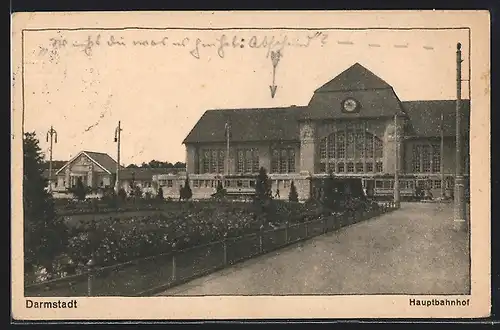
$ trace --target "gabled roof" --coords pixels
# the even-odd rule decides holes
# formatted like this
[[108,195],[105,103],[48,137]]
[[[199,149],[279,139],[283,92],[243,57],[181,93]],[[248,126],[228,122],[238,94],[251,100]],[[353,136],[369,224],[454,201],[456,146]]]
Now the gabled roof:
[[109,174],[116,173],[117,162],[109,155],[105,153],[88,151],[81,151],[64,165],[64,166],[59,169],[56,174],[58,174],[63,171],[66,167],[83,154],[89,158],[93,163],[101,168]]
[[[401,102],[410,120],[409,124],[410,134],[419,137],[439,137],[441,133],[440,129],[441,121],[441,113],[443,113],[443,132],[444,136],[454,136],[456,131],[456,100],[435,100],[431,101],[409,101]],[[465,134],[469,135],[470,125],[470,100],[462,100],[462,129]]]
[[292,107],[270,108],[238,109],[227,109],[209,110],[205,112],[187,136],[183,142],[184,143],[215,142],[226,142],[225,127],[226,122],[230,122],[230,140],[237,142],[274,141],[298,141],[299,137],[299,125],[298,120],[306,107],[290,106]]
[[317,89],[314,93],[345,91],[362,90],[385,89],[391,89],[391,86],[379,77],[359,63],[356,63],[328,82]]

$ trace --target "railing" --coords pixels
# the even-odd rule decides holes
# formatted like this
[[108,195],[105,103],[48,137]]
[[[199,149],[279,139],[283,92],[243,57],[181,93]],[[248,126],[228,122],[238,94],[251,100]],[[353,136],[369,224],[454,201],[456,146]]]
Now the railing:
[[378,216],[397,209],[393,201],[380,204],[380,208],[375,210],[350,212],[328,216],[302,223],[288,224],[276,229],[268,230],[261,230],[255,233],[233,238],[229,238],[190,248],[150,257],[133,260],[129,262],[106,267],[97,267],[89,266],[85,273],[45,282],[31,285],[25,287],[25,296],[53,296],[57,297],[70,296],[148,296],[186,282],[192,279],[247,259],[270,252],[294,243],[337,230],[343,227]]

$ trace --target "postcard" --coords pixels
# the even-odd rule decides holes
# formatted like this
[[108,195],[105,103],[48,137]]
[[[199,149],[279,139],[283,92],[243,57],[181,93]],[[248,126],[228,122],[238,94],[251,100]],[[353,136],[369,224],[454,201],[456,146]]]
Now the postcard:
[[180,320],[423,318],[476,318],[490,316],[490,99],[490,17],[487,11],[231,11],[223,12],[103,12],[15,13],[12,17],[12,118],[11,122],[12,270],[12,315],[15,320]]

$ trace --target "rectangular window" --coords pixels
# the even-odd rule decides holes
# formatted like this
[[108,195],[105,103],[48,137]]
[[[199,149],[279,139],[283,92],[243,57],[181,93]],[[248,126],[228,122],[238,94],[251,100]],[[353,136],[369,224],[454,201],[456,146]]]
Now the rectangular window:
[[364,172],[364,168],[363,163],[358,162],[357,164],[356,162],[356,172],[361,173],[359,172]]
[[283,183],[283,188],[289,188],[290,184],[290,180],[284,180]]
[[255,187],[255,180],[250,180],[249,184],[251,188],[252,186],[252,188]]
[[376,182],[375,180],[375,187],[378,188],[383,188],[383,181],[381,181],[377,180]]
[[430,147],[428,146],[422,146],[422,168],[423,172],[430,172],[431,170],[431,164]]
[[369,162],[370,163],[366,163],[367,168],[367,172],[373,172],[373,163]]
[[436,189],[440,189],[441,187],[441,181],[439,180],[434,180],[433,184],[433,188]]
[[327,139],[328,139],[328,158],[335,158],[335,134],[331,134]]
[[166,180],[166,186],[170,188],[173,187],[173,180]]
[[212,150],[211,152],[210,167],[210,173],[216,173],[217,169],[217,156],[218,154],[216,150]]
[[254,149],[252,155],[252,172],[254,173],[258,173],[260,168],[259,159],[259,151],[258,149]]
[[366,153],[366,157],[369,158],[373,158],[374,154],[374,136],[369,134],[367,134],[365,135]]
[[217,173],[224,173],[225,163],[225,152],[224,150],[220,150],[219,152],[218,165]]
[[326,164],[324,163],[320,163],[319,166],[319,172],[321,173],[325,173],[326,171]]
[[341,172],[339,173],[345,172],[345,168],[344,163],[338,163],[338,168],[337,172]]
[[271,167],[271,171],[272,173],[276,173],[279,172],[279,150],[276,150],[276,149],[272,151]]
[[344,159],[345,157],[345,136],[344,132],[341,132],[337,133],[337,157],[335,158]]
[[433,145],[432,148],[433,152],[432,167],[432,172],[436,173],[440,173],[441,171],[441,159],[440,146],[436,145]]
[[287,171],[287,166],[286,162],[287,156],[287,151],[286,149],[282,149],[280,152],[280,160],[279,173],[286,173]]
[[353,132],[349,132],[347,135],[347,147],[346,145],[347,153],[347,158],[354,158],[354,147],[355,149],[354,140],[354,134]]
[[293,148],[288,150],[288,173],[294,173],[295,171],[295,151]]
[[354,164],[350,162],[351,163],[347,163],[347,172],[351,173],[354,172]]
[[377,162],[376,165],[376,172],[383,172],[383,163],[381,162]]
[[357,133],[356,136],[356,149],[355,153],[357,158],[364,158],[365,156],[365,148],[364,144],[365,140],[365,134],[363,133]]
[[412,168],[413,172],[418,173],[422,172],[421,171],[421,146],[418,145],[414,145],[413,147],[412,154],[413,158],[412,159]]
[[375,137],[375,157],[378,158],[382,158],[383,156],[383,148],[382,141]]
[[327,138],[325,138],[320,141],[320,159],[326,159],[327,157],[327,152],[326,148],[327,148],[326,144]]
[[245,160],[244,159],[244,150],[239,149],[238,151],[237,149],[237,172],[239,173],[243,173],[244,171]]

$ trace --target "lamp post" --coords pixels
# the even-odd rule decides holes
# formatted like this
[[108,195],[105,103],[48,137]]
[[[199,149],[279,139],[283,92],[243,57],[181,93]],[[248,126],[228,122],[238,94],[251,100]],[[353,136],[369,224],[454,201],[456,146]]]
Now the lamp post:
[[117,165],[116,172],[115,187],[115,191],[118,195],[119,187],[119,182],[120,162],[120,151],[121,133],[122,129],[121,128],[121,123],[119,120],[117,128],[115,130],[115,136],[114,140],[117,144]]
[[454,206],[454,228],[458,230],[465,230],[465,212],[464,189],[464,182],[462,160],[463,162],[462,151],[461,116],[461,81],[462,83],[461,74],[461,65],[462,61],[461,56],[461,44],[457,43],[456,59],[457,71],[456,83],[457,85],[456,114],[456,156],[455,161],[456,169],[455,177]]
[[400,208],[400,195],[399,174],[399,148],[398,127],[397,114],[395,114],[394,119],[394,132],[395,154],[395,165],[394,186],[394,203],[396,208]]
[[53,143],[57,143],[57,133],[55,129],[54,129],[52,125],[51,127],[47,133],[46,138],[46,140],[48,143],[50,138],[49,167],[49,185],[48,189],[50,193],[52,190],[52,163],[53,147]]

